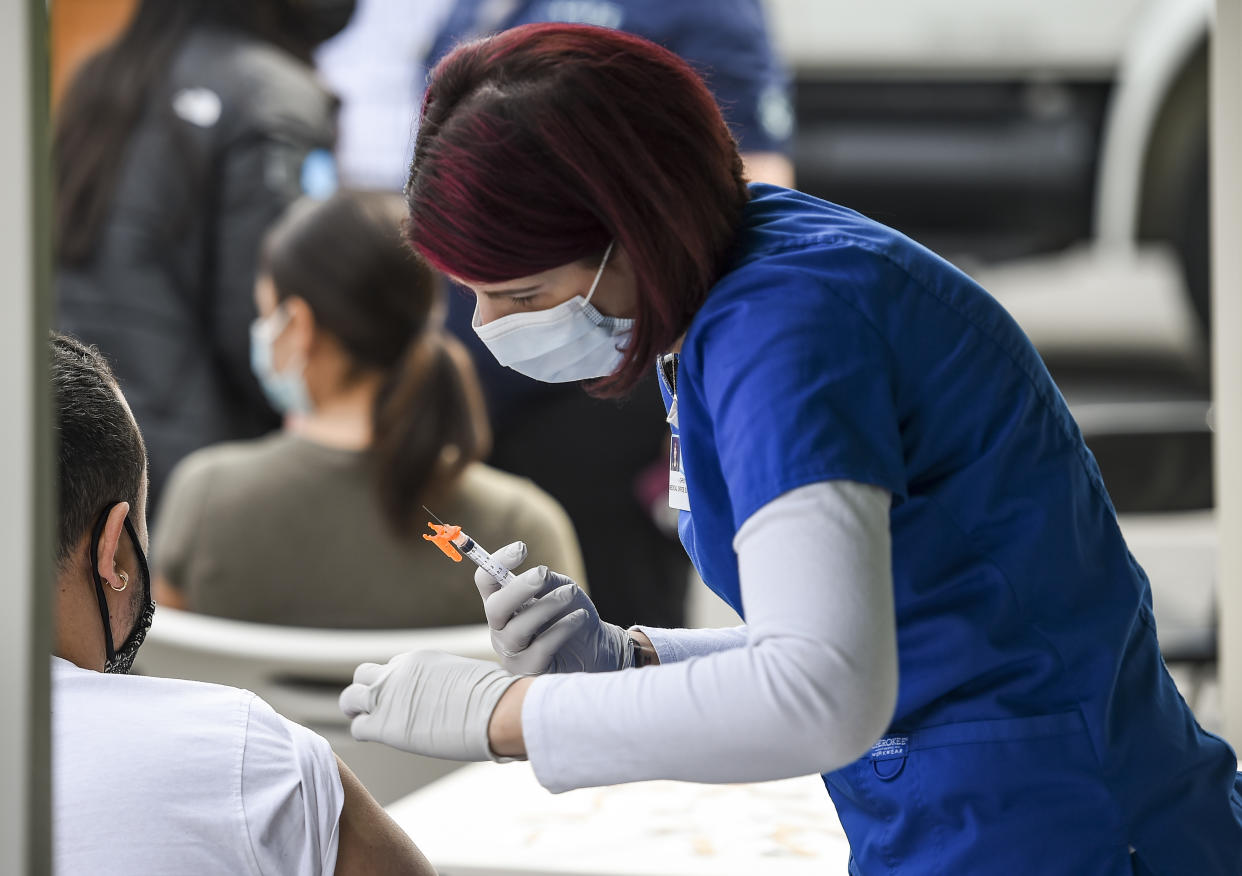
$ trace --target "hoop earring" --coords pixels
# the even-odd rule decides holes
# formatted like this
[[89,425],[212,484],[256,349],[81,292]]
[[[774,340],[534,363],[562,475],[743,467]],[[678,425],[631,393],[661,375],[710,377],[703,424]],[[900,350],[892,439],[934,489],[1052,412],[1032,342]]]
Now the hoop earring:
[[129,580],[127,573],[122,570],[120,570],[116,573],[122,582],[120,587],[115,586],[110,580],[108,583],[110,588],[116,592],[123,592],[128,586]]

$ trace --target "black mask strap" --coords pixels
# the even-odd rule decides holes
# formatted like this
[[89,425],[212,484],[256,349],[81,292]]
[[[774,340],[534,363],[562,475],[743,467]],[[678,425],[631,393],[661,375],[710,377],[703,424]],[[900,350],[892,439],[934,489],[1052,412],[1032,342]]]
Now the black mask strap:
[[[92,575],[103,627],[107,662],[112,663],[116,657],[116,651],[111,629],[110,614],[104,589],[104,581],[98,570],[98,549],[110,512],[120,501],[113,501],[106,506],[100,516],[93,532],[90,548],[90,561]],[[134,540],[134,547],[138,549],[138,543],[127,515],[125,522],[126,530]]]
[[[103,578],[99,571],[99,539],[103,539],[103,530],[108,524],[108,513],[121,502],[109,502],[99,517],[91,537],[91,577],[94,582],[94,596],[99,604],[99,620],[103,621],[103,643],[108,659],[108,666],[117,661],[117,644],[112,639],[112,619],[108,612],[108,598],[103,592]],[[142,547],[138,542],[138,533],[134,531],[134,524],[129,522],[128,513],[124,521],[125,529],[134,545],[134,555],[138,563],[138,578],[142,579],[142,587],[148,590],[144,595],[144,604],[150,604],[150,586],[152,582]],[[134,632],[130,632],[130,640],[134,636]]]

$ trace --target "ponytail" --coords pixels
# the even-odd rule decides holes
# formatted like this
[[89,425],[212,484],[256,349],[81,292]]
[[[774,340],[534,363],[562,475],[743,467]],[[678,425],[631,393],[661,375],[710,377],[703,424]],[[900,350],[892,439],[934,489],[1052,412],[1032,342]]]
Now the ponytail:
[[437,329],[420,333],[410,344],[377,395],[373,415],[373,437],[370,451],[376,492],[383,512],[393,532],[405,538],[412,535],[418,506],[432,502],[452,487],[466,466],[487,456],[491,439],[481,392],[468,354],[457,340]]

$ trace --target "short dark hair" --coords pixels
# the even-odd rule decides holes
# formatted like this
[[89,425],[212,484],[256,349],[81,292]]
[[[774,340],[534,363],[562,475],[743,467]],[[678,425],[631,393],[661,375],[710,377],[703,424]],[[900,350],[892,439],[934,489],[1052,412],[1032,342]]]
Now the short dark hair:
[[121,397],[119,387],[108,364],[97,349],[66,335],[52,333],[49,344],[58,447],[59,516],[58,521],[57,564],[62,565],[68,560],[82,535],[89,530],[104,508],[111,502],[126,501],[136,510],[146,475],[146,452],[141,433]]
[[407,189],[410,242],[435,268],[467,281],[502,282],[580,260],[596,265],[610,239],[625,249],[635,272],[638,301],[634,332],[618,372],[593,387],[600,395],[627,392],[686,329],[713,284],[724,274],[749,195],[737,146],[709,90],[689,65],[671,52],[637,36],[601,28],[561,24],[531,24],[455,48],[430,73]]

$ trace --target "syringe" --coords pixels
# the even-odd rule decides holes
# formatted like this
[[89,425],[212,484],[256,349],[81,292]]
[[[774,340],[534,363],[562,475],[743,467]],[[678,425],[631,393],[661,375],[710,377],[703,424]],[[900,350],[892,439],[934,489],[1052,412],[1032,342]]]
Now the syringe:
[[[454,562],[461,562],[462,554],[468,557],[480,568],[484,570],[502,585],[510,583],[515,577],[512,572],[502,566],[484,549],[458,526],[452,526],[441,523],[435,524],[429,522],[428,526],[434,531],[432,535],[424,534],[423,538],[433,543]],[[423,506],[433,518],[440,519]]]

